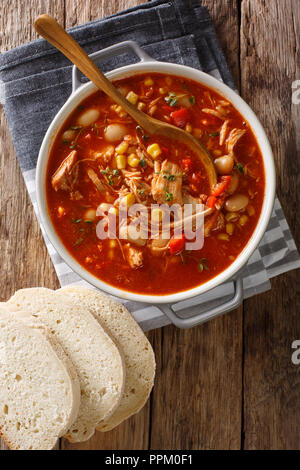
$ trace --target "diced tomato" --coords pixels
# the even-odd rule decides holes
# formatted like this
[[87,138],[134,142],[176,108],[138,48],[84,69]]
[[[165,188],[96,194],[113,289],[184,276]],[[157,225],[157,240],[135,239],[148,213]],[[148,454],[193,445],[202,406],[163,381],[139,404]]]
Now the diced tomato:
[[192,170],[193,164],[191,159],[183,159],[181,162],[181,166],[185,172],[186,170],[187,174],[189,172]]
[[176,238],[171,240],[169,244],[170,252],[172,254],[178,254],[182,251],[183,251],[185,247],[186,239],[184,235],[182,235],[181,238]]
[[217,201],[217,200],[216,196],[210,196],[207,200],[206,204],[208,208],[214,208]]
[[227,188],[229,187],[231,179],[231,178],[230,174],[229,176],[222,176],[219,181],[215,186],[213,189],[212,194],[212,196],[219,196],[226,191]]
[[166,147],[161,147],[162,152],[167,155],[169,154],[169,149]]
[[189,119],[189,112],[187,108],[182,108],[180,109],[175,111],[171,113],[171,116],[173,120],[175,125],[181,128],[184,128],[186,125]]

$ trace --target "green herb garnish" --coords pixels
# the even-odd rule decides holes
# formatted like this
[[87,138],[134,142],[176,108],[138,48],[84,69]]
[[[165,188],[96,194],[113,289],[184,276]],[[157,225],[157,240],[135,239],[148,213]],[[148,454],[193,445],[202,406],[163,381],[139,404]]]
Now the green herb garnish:
[[74,130],[74,131],[82,129],[82,126],[72,126],[71,125],[70,130]]
[[137,191],[139,195],[144,196],[145,194],[145,190],[143,189],[138,189]]
[[201,272],[210,270],[207,264],[207,262],[208,260],[204,258],[200,259],[200,260],[196,257],[192,255],[188,252],[183,252],[181,256],[182,262],[185,266],[187,264],[188,260],[189,259],[190,259],[196,262],[198,267],[198,270]]
[[175,175],[169,175],[168,177],[168,181],[173,182],[171,181],[175,181],[176,177]]
[[209,134],[210,137],[218,137],[220,134],[220,132],[217,132]]
[[166,201],[168,202],[174,199],[174,198],[173,194],[166,191]]
[[81,218],[79,219],[72,218],[71,221],[73,223],[77,224],[81,222],[83,220]]
[[238,170],[240,174],[244,175],[245,171],[244,173],[244,166],[242,164],[238,163],[234,166],[234,169]]
[[193,106],[195,103],[195,96],[190,96],[189,99],[190,102]]
[[147,165],[146,161],[143,159],[141,159],[139,163],[139,165],[143,168],[145,168]]
[[175,93],[171,92],[170,91],[168,96],[164,98],[167,103],[172,107],[176,106],[178,103],[178,99]]
[[136,130],[142,133],[142,139],[145,141],[149,139],[149,136],[145,134],[143,129],[142,127],[138,125],[137,127],[136,125]]
[[207,259],[204,258],[202,259],[198,262],[198,268],[200,272],[203,272],[204,270],[208,271],[209,269],[207,265]]
[[82,238],[78,238],[75,243],[74,246],[76,246],[82,243],[84,239]]

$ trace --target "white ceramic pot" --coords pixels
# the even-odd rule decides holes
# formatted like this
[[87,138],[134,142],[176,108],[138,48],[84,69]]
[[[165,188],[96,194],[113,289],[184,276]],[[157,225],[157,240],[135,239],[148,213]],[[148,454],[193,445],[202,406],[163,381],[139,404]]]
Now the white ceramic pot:
[[[255,135],[263,157],[266,181],[263,208],[256,229],[248,243],[234,263],[221,273],[201,286],[186,291],[164,296],[144,295],[123,291],[104,282],[94,276],[82,267],[71,255],[66,249],[54,229],[47,209],[45,185],[47,164],[52,145],[58,132],[68,117],[80,103],[84,99],[97,89],[91,82],[83,84],[79,81],[78,69],[73,68],[73,92],[67,101],[53,120],[44,138],[38,158],[36,179],[37,189],[37,197],[40,214],[45,230],[52,244],[63,259],[78,275],[96,287],[108,293],[121,298],[153,304],[173,304],[204,293],[231,279],[236,280],[236,291],[234,297],[219,308],[209,312],[200,318],[206,320],[212,318],[218,314],[235,308],[242,300],[242,283],[237,275],[247,263],[249,259],[259,244],[267,228],[271,216],[274,203],[276,178],[273,154],[266,134],[256,115],[237,93],[213,77],[196,69],[180,65],[155,61],[150,57],[135,43],[131,41],[126,41],[91,55],[96,60],[114,56],[131,49],[138,55],[141,61],[135,64],[119,68],[107,74],[108,78],[112,80],[126,78],[140,73],[151,72],[156,72],[188,78],[212,88],[229,100],[238,111],[243,115],[250,125]],[[173,316],[173,312],[167,305],[163,309],[173,322],[180,326],[191,326],[202,321],[193,321],[184,324]]]

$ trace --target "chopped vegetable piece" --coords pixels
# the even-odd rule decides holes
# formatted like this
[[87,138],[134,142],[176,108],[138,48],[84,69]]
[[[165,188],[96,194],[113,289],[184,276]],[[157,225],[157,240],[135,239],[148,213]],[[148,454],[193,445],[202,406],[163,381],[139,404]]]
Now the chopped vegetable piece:
[[177,254],[178,254],[184,250],[186,242],[186,239],[184,235],[182,235],[181,238],[172,239],[169,244],[170,253],[174,255]]
[[208,208],[214,208],[217,201],[217,200],[216,196],[210,196],[208,199],[206,204]]
[[212,196],[219,196],[226,191],[227,188],[229,187],[231,179],[231,176],[222,176],[217,184],[214,188],[212,192]]
[[182,108],[178,110],[171,113],[171,116],[173,120],[175,125],[181,128],[184,128],[186,125],[189,119],[189,112],[187,108]]

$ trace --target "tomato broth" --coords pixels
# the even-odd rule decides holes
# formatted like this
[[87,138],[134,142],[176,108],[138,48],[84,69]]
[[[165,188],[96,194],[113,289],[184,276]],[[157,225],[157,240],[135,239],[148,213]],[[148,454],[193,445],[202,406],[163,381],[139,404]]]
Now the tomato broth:
[[[67,250],[87,271],[108,284],[123,290],[141,294],[164,295],[180,292],[199,286],[218,275],[232,264],[248,243],[257,225],[262,209],[265,187],[264,163],[256,138],[248,123],[229,101],[208,87],[181,77],[152,73],[139,75],[114,82],[124,96],[142,111],[156,118],[182,128],[196,137],[210,154],[216,168],[218,183],[211,193],[205,170],[199,158],[183,145],[163,137],[147,135],[128,114],[101,91],[97,91],[81,102],[61,128],[52,147],[47,168],[46,186],[48,210],[55,230]],[[103,218],[96,213],[98,207],[112,208],[116,218],[125,199],[130,206],[134,201],[143,204],[152,215],[151,203],[203,204],[208,213],[205,222],[205,236],[203,249],[196,251],[187,251],[185,237],[177,238],[171,234],[170,239],[164,241],[120,239],[100,240],[96,234],[97,223]]]

